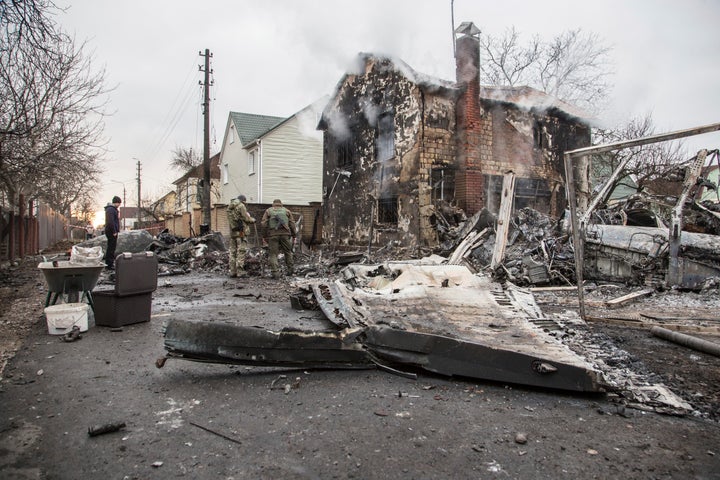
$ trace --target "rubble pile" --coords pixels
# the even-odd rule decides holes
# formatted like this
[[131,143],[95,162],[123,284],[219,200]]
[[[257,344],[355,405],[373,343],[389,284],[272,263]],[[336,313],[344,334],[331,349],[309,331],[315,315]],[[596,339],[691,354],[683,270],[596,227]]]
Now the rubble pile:
[[[562,221],[530,208],[524,208],[515,212],[511,220],[504,260],[490,272],[496,281],[508,280],[519,286],[540,285],[571,285],[575,282],[574,263],[574,253],[569,235],[564,232]],[[457,243],[453,246],[457,249],[462,241],[474,235],[479,238],[478,232],[486,232],[462,257],[465,264],[477,271],[489,271],[497,240],[494,226],[497,219],[488,211],[484,210],[454,228]],[[468,224],[472,227],[467,234]],[[462,231],[462,237],[456,233]]]
[[[439,252],[449,258],[449,263],[461,263],[477,271],[486,271],[497,281],[510,281],[521,286],[549,286],[572,285],[576,284],[574,251],[569,225],[562,219],[556,219],[530,208],[522,208],[510,217],[510,227],[506,239],[497,237],[497,220],[489,211],[484,210],[445,232]],[[672,202],[665,202],[664,208],[648,208],[647,197],[634,196],[626,201],[594,212],[586,229],[583,271],[586,279],[658,287],[664,286],[667,281],[672,240],[669,236],[668,219]],[[683,229],[678,250],[681,272],[680,287],[693,290],[712,289],[714,284],[706,280],[720,276],[720,213],[713,210],[719,208],[713,204],[709,208],[696,202],[689,202],[683,212]],[[504,251],[500,261],[493,266],[493,257],[504,240]]]
[[156,254],[160,263],[179,266],[187,269],[216,272],[225,271],[227,267],[228,259],[227,251],[222,234],[218,232],[211,233],[206,235],[187,239],[175,236],[165,230],[156,237],[148,248]]

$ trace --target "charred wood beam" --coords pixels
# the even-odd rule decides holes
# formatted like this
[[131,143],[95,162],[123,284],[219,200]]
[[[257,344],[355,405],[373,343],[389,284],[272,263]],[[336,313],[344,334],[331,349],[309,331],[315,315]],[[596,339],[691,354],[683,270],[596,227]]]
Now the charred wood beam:
[[457,265],[467,256],[470,251],[478,246],[488,235],[489,230],[486,228],[479,232],[471,231],[467,236],[458,246],[448,260],[447,264]]
[[496,241],[490,266],[491,270],[504,260],[505,251],[509,229],[515,190],[515,175],[511,170],[504,175],[500,208],[498,215],[496,233]]

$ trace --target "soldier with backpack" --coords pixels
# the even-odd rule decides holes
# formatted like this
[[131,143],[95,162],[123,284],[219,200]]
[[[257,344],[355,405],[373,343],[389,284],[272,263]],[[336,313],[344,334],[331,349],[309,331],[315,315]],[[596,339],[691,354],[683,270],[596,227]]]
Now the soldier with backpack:
[[268,243],[269,262],[273,278],[280,278],[278,256],[281,250],[283,254],[288,275],[292,275],[294,266],[293,251],[291,237],[294,239],[296,235],[295,223],[292,213],[286,208],[282,204],[281,200],[277,199],[273,201],[272,206],[265,211],[260,224],[265,227],[265,237]]
[[246,224],[255,223],[255,218],[251,217],[247,211],[246,203],[246,197],[240,194],[237,198],[232,200],[227,210],[228,222],[231,231],[229,259],[229,276],[232,278],[239,277],[243,278],[247,276],[244,268],[247,245],[246,235],[247,229]]

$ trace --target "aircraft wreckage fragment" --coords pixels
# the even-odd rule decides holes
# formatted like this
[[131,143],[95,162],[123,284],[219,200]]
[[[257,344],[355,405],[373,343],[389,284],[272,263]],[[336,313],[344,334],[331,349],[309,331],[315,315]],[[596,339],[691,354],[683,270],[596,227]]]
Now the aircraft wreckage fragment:
[[606,384],[600,372],[549,332],[562,329],[559,325],[543,317],[530,294],[511,286],[504,289],[488,278],[472,274],[466,267],[457,265],[420,265],[408,263],[391,262],[381,265],[350,265],[343,272],[343,280],[314,284],[313,291],[323,312],[338,330],[306,331],[286,329],[279,331],[221,323],[169,320],[166,326],[164,343],[169,356],[198,361],[252,365],[311,368],[367,368],[376,365],[390,369],[417,368],[438,374],[521,384],[565,390],[591,392],[603,391]]

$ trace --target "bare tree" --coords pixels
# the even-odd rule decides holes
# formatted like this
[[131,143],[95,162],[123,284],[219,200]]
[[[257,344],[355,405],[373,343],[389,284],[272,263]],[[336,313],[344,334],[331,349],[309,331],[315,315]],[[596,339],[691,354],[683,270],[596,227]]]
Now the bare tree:
[[84,45],[77,46],[73,40],[58,29],[51,17],[55,10],[54,2],[47,0],[2,2],[9,13],[2,15],[0,39],[0,190],[13,204],[20,193],[29,198],[42,198],[66,214],[81,192],[87,191],[100,174],[99,155],[101,149],[105,100],[104,71],[94,72],[90,58],[83,53]]
[[[677,141],[656,143],[632,148],[617,150],[603,155],[602,161],[594,162],[592,174],[596,181],[604,181],[621,162],[630,157],[622,173],[615,184],[621,183],[630,177],[641,191],[650,182],[669,178],[681,170],[690,161],[689,156],[683,142]],[[625,124],[611,129],[596,129],[594,133],[594,143],[599,144],[610,143],[650,136],[656,133],[651,113],[644,116],[633,118]]]
[[481,37],[481,69],[482,81],[493,85],[508,86],[520,86],[524,85],[536,88],[567,102],[581,107],[591,112],[598,112],[612,88],[607,79],[612,75],[610,57],[611,48],[605,45],[599,35],[584,32],[580,29],[564,32],[548,42],[542,40],[536,35],[523,45],[519,31],[512,27],[500,37]]
[[539,65],[541,54],[542,44],[537,36],[533,36],[529,42],[524,46],[520,44],[520,33],[513,27],[505,31],[503,37],[493,37],[487,36],[481,37],[481,81],[491,85],[502,86],[539,85],[533,77],[533,66]]
[[29,44],[41,48],[44,42],[49,39],[57,36],[56,26],[51,16],[58,8],[52,0],[3,0],[0,4],[2,11],[0,18],[0,31],[3,37],[0,41],[5,46],[12,47],[22,43]]
[[84,224],[92,224],[95,216],[96,208],[96,201],[93,197],[96,190],[85,192],[81,195],[72,207],[76,217]]
[[171,162],[170,160],[171,167],[178,169],[185,172],[197,166],[201,165],[203,161],[202,156],[191,148],[185,148],[177,146],[172,152]]
[[[38,196],[42,198],[55,210],[69,217],[72,215],[73,211],[82,210],[82,203],[97,191],[99,184],[98,179],[101,173],[96,159],[83,153],[78,153],[70,157],[66,152],[60,160],[50,162],[53,166],[44,173],[38,180],[37,187],[39,191]],[[70,169],[63,173],[64,169]]]

